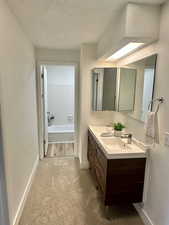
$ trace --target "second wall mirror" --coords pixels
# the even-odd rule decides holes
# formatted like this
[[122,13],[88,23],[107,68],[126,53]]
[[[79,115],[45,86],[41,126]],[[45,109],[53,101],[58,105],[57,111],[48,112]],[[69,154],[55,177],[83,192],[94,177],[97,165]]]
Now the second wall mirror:
[[132,112],[134,109],[135,90],[136,84],[136,69],[130,68],[97,68],[92,71],[92,103],[93,111],[111,111]]
[[156,68],[157,54],[150,56],[138,61],[128,65],[128,67],[133,68],[135,68],[137,71],[136,87],[135,100],[134,107],[134,111],[129,114],[132,117],[136,119],[144,122],[146,118],[148,110],[152,110],[150,109],[152,108],[148,109],[149,107],[150,102],[153,100],[154,94],[155,78]]

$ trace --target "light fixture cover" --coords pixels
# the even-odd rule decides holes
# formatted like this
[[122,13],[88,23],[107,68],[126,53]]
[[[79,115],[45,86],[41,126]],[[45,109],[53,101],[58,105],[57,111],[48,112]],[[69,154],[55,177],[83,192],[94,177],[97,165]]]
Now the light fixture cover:
[[112,55],[105,60],[107,61],[111,61],[116,60],[128,54],[129,53],[130,53],[141,46],[145,44],[144,43],[132,42],[130,42],[130,43],[126,45],[122,48],[120,49]]

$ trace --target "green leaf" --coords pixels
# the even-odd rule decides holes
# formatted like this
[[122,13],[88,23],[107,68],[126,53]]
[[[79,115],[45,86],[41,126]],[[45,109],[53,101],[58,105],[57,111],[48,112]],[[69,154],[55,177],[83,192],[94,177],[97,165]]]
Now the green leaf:
[[121,131],[126,127],[121,123],[119,121],[118,123],[114,123],[113,128],[114,126],[114,130]]

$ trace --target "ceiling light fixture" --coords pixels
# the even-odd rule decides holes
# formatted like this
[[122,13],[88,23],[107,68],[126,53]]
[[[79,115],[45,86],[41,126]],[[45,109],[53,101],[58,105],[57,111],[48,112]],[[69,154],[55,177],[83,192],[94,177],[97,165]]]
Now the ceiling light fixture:
[[130,42],[130,43],[126,45],[122,48],[106,59],[106,61],[111,61],[116,60],[130,53],[143,45],[144,45],[144,43]]

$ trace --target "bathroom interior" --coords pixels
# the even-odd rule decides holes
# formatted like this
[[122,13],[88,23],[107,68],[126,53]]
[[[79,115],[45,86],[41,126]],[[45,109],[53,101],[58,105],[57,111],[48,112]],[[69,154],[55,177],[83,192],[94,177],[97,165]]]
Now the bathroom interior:
[[[47,144],[46,149],[47,147],[46,157],[59,157],[74,156],[74,144],[75,138],[74,140],[75,135],[74,116],[75,106],[74,102],[75,96],[75,67],[72,65],[45,65],[43,69],[44,69],[46,73],[43,72],[43,76],[45,75],[47,79],[43,79],[44,85],[43,83],[44,91],[43,89],[44,96],[46,92],[46,97],[43,98],[44,102],[44,112],[45,122],[47,119],[47,127],[44,126],[47,131]],[[43,132],[46,133],[46,131]]]
[[169,181],[168,177],[169,165],[168,161],[169,155],[169,96],[168,92],[169,76],[169,0],[135,0],[131,2],[127,0],[106,0],[102,1],[94,0],[40,0],[34,1],[6,0],[0,0],[0,59],[0,117],[2,125],[0,129],[0,156],[2,152],[0,167],[0,196],[4,196],[0,201],[0,224],[5,225],[117,225],[169,225]]

